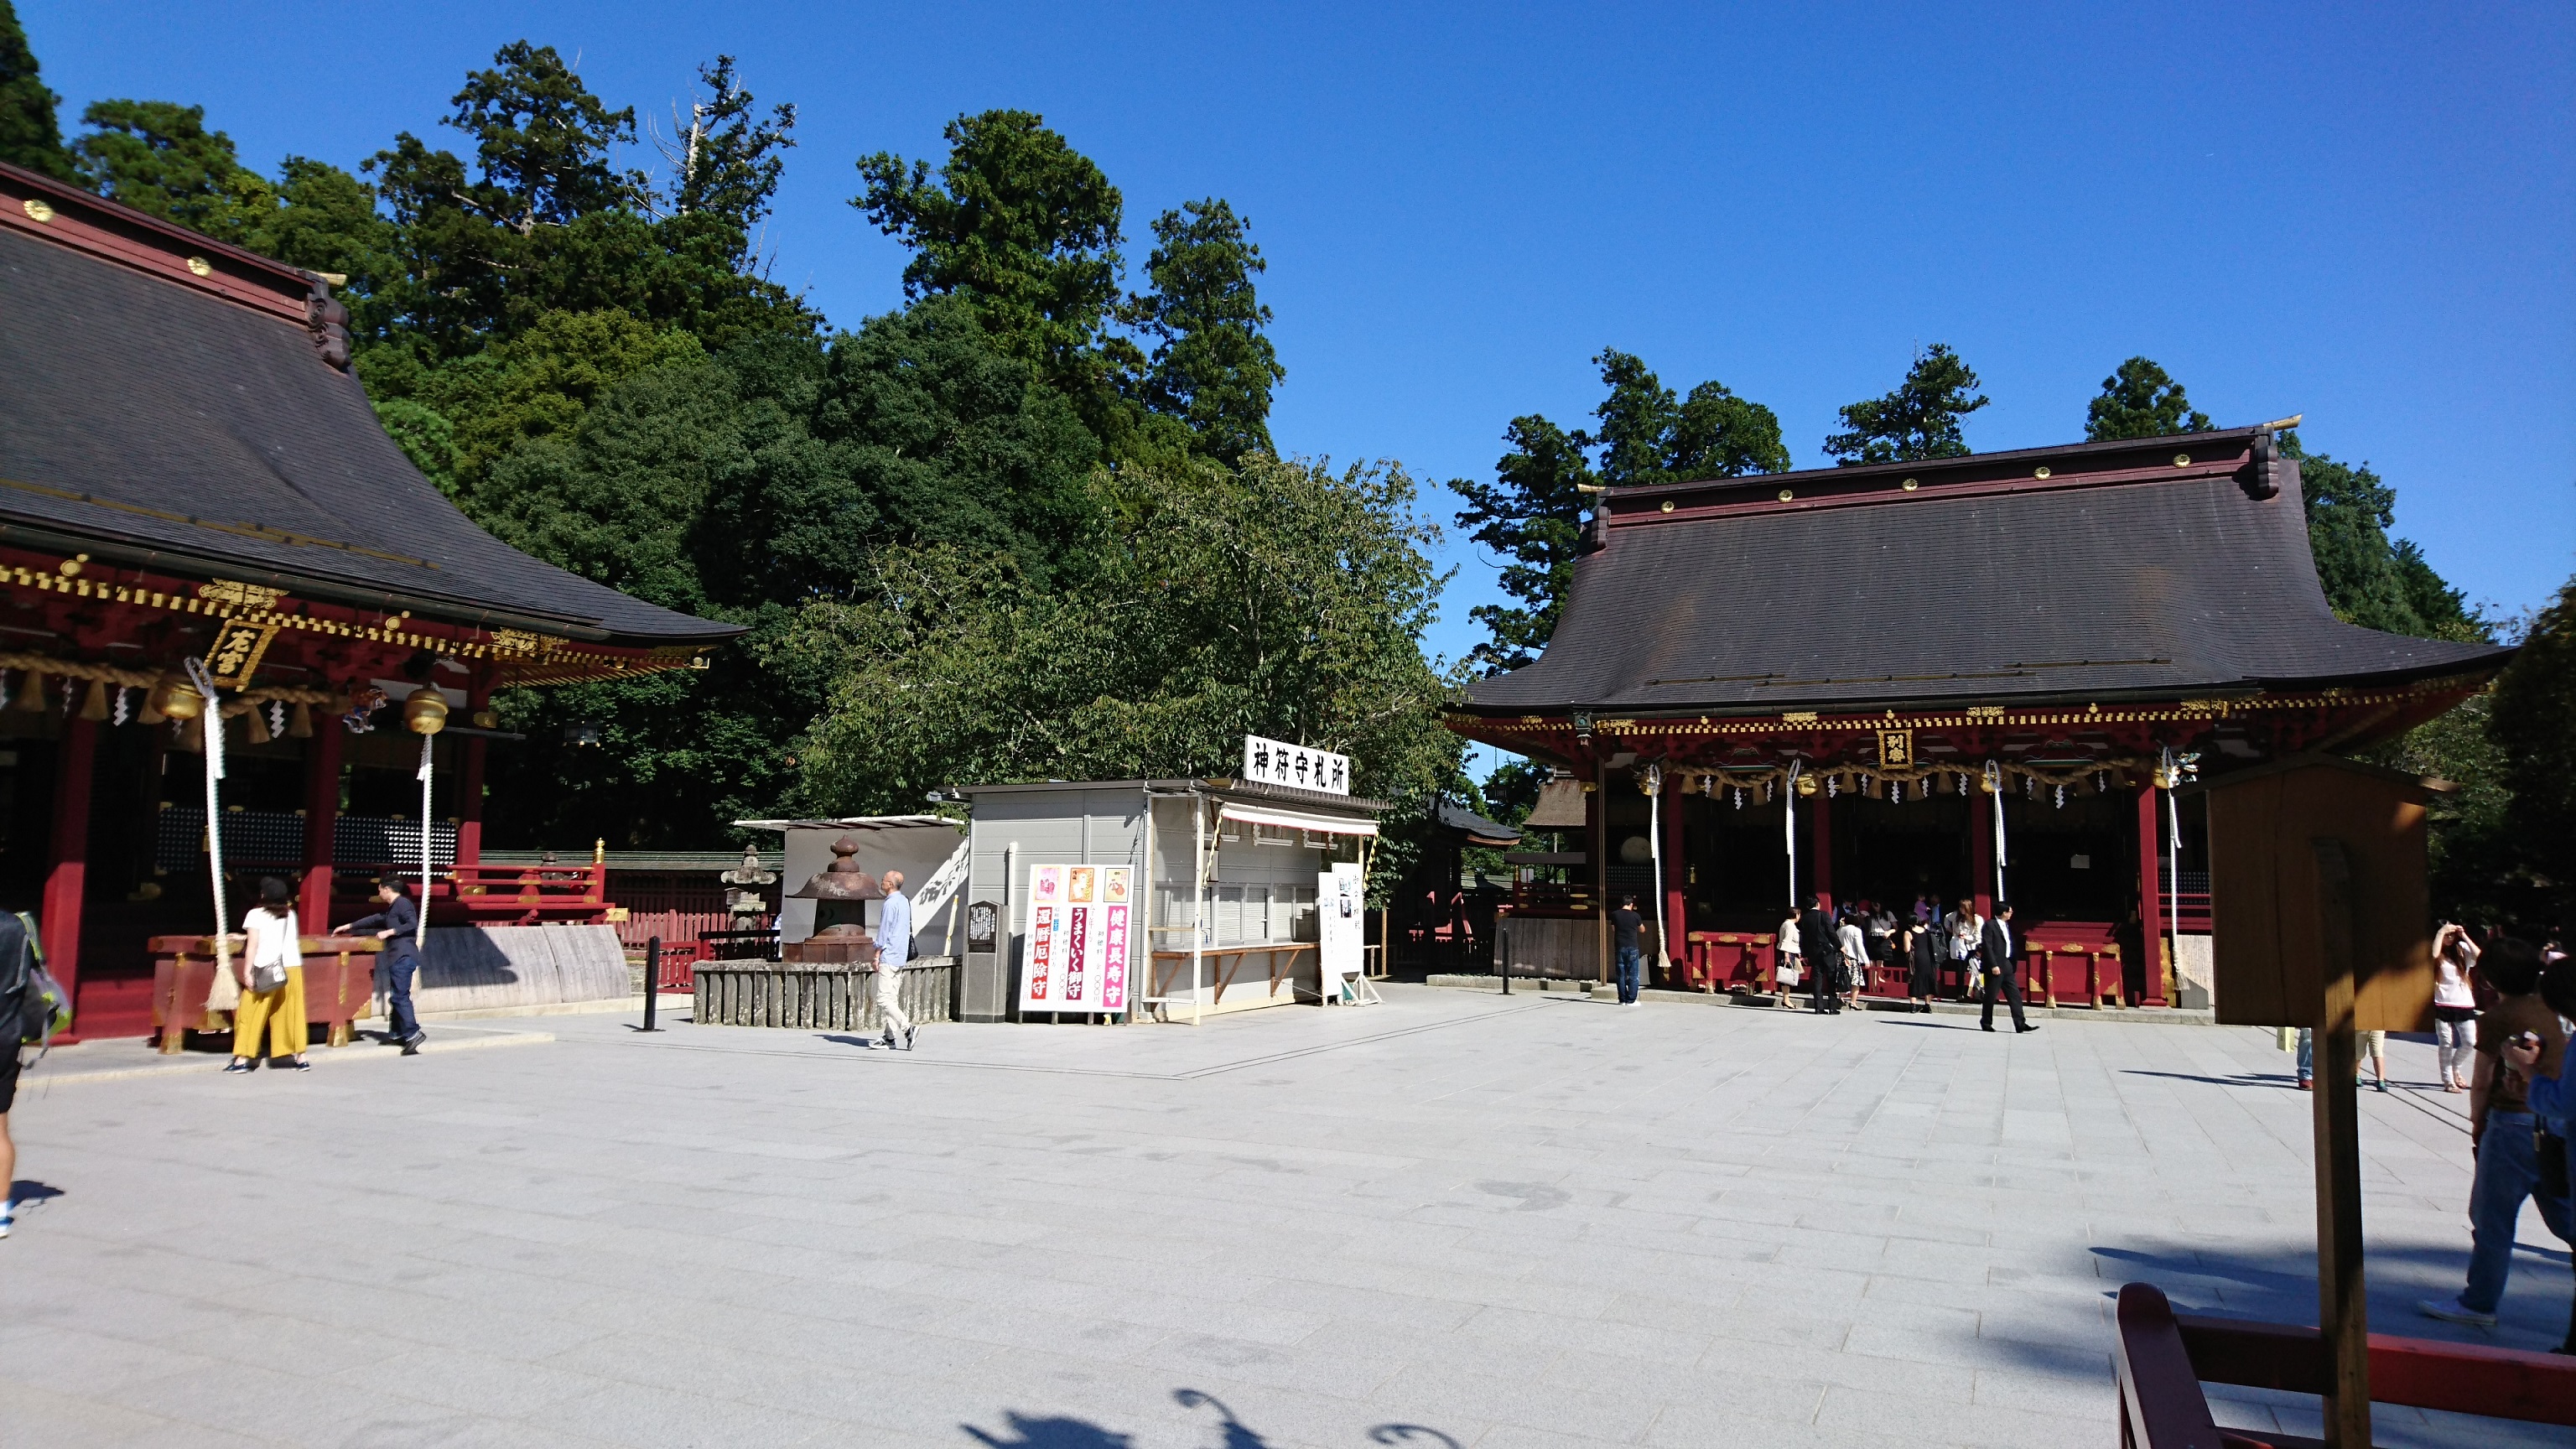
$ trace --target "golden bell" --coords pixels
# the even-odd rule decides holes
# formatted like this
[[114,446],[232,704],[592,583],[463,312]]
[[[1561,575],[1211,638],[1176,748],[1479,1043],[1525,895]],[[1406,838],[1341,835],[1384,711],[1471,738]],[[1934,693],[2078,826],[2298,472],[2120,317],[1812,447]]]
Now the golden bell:
[[45,697],[46,677],[42,672],[30,671],[23,676],[20,688],[12,703],[12,707],[22,712],[41,713],[48,707]]
[[155,684],[147,700],[147,714],[157,714],[169,719],[190,720],[198,718],[204,711],[204,697],[185,677],[175,672],[165,672]]
[[111,718],[106,681],[93,679],[89,684],[79,716],[82,720],[94,723],[103,722]]
[[450,708],[444,696],[437,688],[425,685],[409,694],[403,703],[403,716],[408,727],[412,732],[426,736],[436,734],[443,730]]
[[489,730],[498,729],[499,719],[496,711],[486,708],[472,712],[470,717],[472,724],[478,728]]
[[1811,797],[1817,793],[1818,787],[1814,776],[1801,774],[1795,785],[1796,793],[1803,797]]

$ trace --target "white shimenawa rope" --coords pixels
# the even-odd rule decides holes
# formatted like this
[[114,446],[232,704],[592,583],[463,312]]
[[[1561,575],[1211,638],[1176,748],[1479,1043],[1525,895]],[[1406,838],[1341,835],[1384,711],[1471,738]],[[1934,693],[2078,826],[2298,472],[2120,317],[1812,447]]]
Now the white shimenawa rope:
[[1655,787],[1650,815],[1650,852],[1654,871],[1653,892],[1658,939],[1658,971],[1669,971],[1671,962],[1668,947],[1664,910],[1665,876],[1660,845],[1660,819],[1664,809],[1663,791],[1665,779],[1659,762],[1649,766],[1649,776]]
[[1793,759],[1788,775],[1781,788],[1784,805],[1784,836],[1788,868],[1789,890],[1789,908],[1794,915],[1801,907],[1798,893],[1796,821],[1795,817],[1796,785],[1801,773],[1802,761]]
[[184,661],[192,686],[202,695],[205,743],[204,793],[211,881],[215,918],[214,939],[217,971],[221,976],[230,976],[228,905],[222,852],[219,783],[225,774],[224,729],[219,690],[202,662],[192,657]]
[[2005,886],[2008,857],[2005,818],[2005,799],[2000,768],[1997,762],[1989,760],[1984,767],[1993,807],[1995,898],[1999,903],[2009,899]]
[[433,835],[432,804],[434,735],[423,734],[418,776],[422,789],[422,811],[421,872],[418,884],[418,907],[415,929],[415,948],[422,956],[425,969],[425,936],[427,909],[430,902],[430,884],[433,865],[432,849]]

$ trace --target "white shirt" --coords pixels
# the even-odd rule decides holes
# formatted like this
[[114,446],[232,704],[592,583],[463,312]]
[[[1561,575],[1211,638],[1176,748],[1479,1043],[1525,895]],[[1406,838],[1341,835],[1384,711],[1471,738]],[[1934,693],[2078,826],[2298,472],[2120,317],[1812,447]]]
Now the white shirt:
[[1777,929],[1778,952],[1787,955],[1802,955],[1803,949],[1799,935],[1798,918],[1792,914]]
[[244,963],[252,971],[268,965],[298,968],[302,965],[296,914],[290,907],[281,917],[262,907],[254,907],[245,917]]
[[[2475,1008],[2475,998],[2465,978],[2464,968],[2449,949],[2436,956],[2437,980],[2434,1005],[2446,1007]],[[2458,948],[2473,965],[2478,953],[2475,945],[2462,937],[2457,943]]]
[[1856,967],[1868,960],[1862,931],[1853,923],[1845,920],[1837,930],[1837,944],[1847,964]]

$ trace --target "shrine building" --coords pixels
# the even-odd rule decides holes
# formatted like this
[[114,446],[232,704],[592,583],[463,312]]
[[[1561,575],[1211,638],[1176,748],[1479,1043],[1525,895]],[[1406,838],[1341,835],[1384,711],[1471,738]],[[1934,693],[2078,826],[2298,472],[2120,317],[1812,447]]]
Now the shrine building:
[[[296,880],[307,933],[354,917],[375,874],[432,861],[431,922],[504,925],[605,918],[605,870],[596,860],[494,870],[481,864],[483,780],[494,690],[617,678],[692,666],[739,629],[658,608],[515,551],[470,522],[387,437],[350,367],[346,314],[326,278],[251,254],[32,173],[0,164],[0,709],[0,905],[38,911],[50,969],[74,990],[82,1036],[141,1034],[150,1025],[151,937],[212,929],[204,787],[207,729],[225,731],[221,837],[236,917],[262,874]],[[220,721],[208,719],[184,669],[200,660],[221,688]],[[425,821],[419,779],[423,738],[431,741],[433,798]]]
[[[1795,898],[1882,902],[1905,916],[1920,892],[1986,912],[2005,894],[2030,945],[2034,1001],[2117,1003],[2125,964],[2147,1005],[2207,1005],[2206,831],[2195,803],[2171,801],[2170,786],[2302,751],[2348,752],[2397,735],[2481,689],[2512,655],[2507,647],[2393,636],[2343,623],[2329,609],[2310,554],[2298,474],[2271,426],[1607,491],[1599,497],[1559,625],[1536,663],[1475,684],[1448,721],[1459,734],[1558,767],[1528,826],[1564,829],[1561,852],[1530,854],[1500,927],[1516,970],[1607,980],[1605,897],[1631,891],[1674,947],[1671,987],[1770,990],[1776,932]],[[1879,977],[1871,992],[1903,994],[1902,980]]]

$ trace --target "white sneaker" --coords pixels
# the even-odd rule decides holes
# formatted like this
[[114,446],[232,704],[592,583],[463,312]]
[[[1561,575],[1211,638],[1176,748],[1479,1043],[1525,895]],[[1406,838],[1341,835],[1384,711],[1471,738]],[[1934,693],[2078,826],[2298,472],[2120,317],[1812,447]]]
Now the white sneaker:
[[2469,1309],[2457,1300],[2448,1300],[2423,1300],[2418,1303],[2419,1311],[2429,1317],[2450,1322],[2475,1326],[2494,1326],[2498,1317],[2493,1313]]
[[6,1238],[9,1234],[12,1222],[11,1205],[0,1205],[0,1238]]

